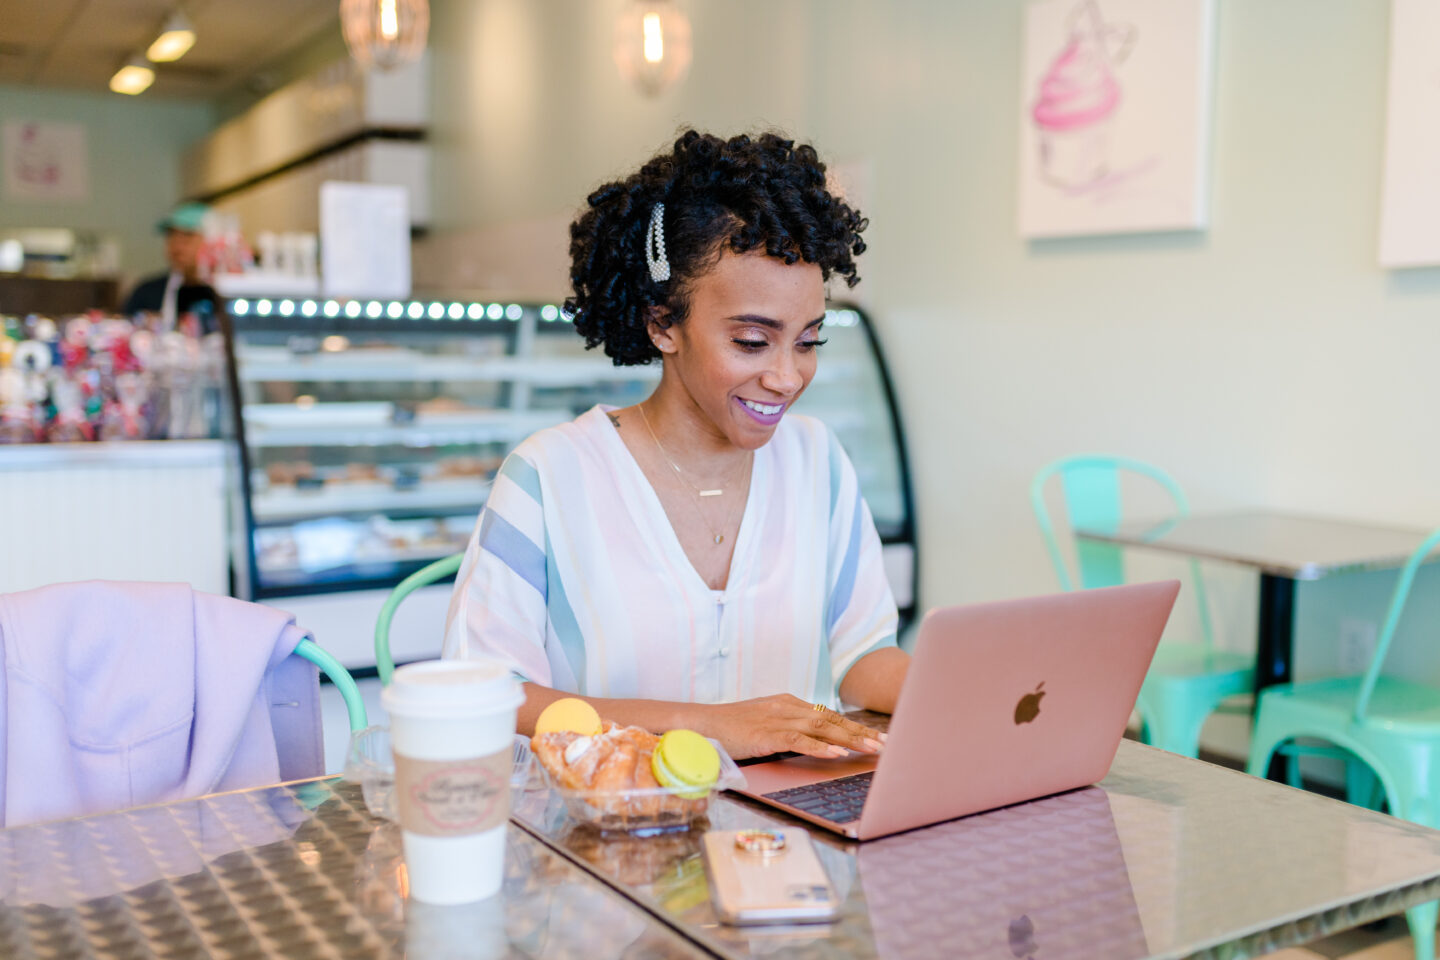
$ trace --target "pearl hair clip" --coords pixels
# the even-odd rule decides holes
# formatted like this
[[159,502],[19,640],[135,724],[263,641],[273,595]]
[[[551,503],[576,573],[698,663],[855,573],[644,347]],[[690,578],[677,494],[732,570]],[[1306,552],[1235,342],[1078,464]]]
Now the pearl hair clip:
[[646,233],[645,254],[651,278],[656,282],[664,282],[670,278],[671,272],[666,253],[663,221],[664,207],[663,203],[656,203],[653,208],[649,226]]

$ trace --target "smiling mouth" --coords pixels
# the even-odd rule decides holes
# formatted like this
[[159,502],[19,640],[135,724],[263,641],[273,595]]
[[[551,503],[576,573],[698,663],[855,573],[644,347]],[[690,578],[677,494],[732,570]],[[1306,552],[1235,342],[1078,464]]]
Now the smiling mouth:
[[781,413],[785,408],[787,404],[776,404],[772,405],[762,404],[740,398],[740,402],[749,409],[763,416],[771,416]]

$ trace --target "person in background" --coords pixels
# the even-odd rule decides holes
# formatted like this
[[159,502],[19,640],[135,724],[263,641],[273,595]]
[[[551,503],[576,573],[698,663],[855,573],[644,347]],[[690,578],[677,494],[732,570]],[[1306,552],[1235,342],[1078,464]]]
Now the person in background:
[[660,363],[659,386],[643,403],[618,409],[603,406],[529,437],[502,464],[456,580],[442,655],[498,657],[523,679],[527,698],[519,713],[519,731],[529,734],[542,707],[568,693],[589,700],[603,718],[660,731],[683,726],[719,740],[736,759],[789,750],[823,758],[879,750],[885,735],[842,716],[841,703],[892,713],[910,658],[896,646],[897,611],[881,562],[881,545],[853,467],[834,434],[819,420],[788,412],[814,377],[822,345],[828,279],[853,285],[866,220],[826,187],[825,169],[813,148],[774,134],[721,139],[691,131],[627,178],[598,188],[571,229],[573,297],[566,303],[576,331],[620,365]]
[[142,312],[159,312],[166,327],[173,328],[181,315],[194,311],[201,319],[203,333],[215,330],[219,299],[215,290],[198,276],[198,260],[203,238],[201,232],[202,222],[209,209],[203,203],[187,202],[175,208],[158,226],[165,235],[165,248],[169,271],[144,280],[132,291],[122,311],[127,317]]

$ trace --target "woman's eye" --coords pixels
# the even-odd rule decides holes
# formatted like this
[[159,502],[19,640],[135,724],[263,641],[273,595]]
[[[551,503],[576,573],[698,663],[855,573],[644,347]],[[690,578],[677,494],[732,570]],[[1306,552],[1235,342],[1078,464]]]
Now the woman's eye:
[[804,350],[809,351],[824,345],[829,341],[826,339],[817,339],[815,340],[801,341],[796,345]]
[[734,339],[731,341],[743,349],[749,351],[754,351],[762,349],[769,345],[763,340],[756,340]]

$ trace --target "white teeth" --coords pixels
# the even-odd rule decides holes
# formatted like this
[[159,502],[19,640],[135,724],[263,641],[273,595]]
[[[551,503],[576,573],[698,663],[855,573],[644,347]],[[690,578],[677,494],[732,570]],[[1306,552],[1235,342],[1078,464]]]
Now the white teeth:
[[784,404],[774,405],[767,405],[755,403],[747,400],[742,399],[741,402],[749,408],[765,416],[775,415],[781,412],[784,408]]

